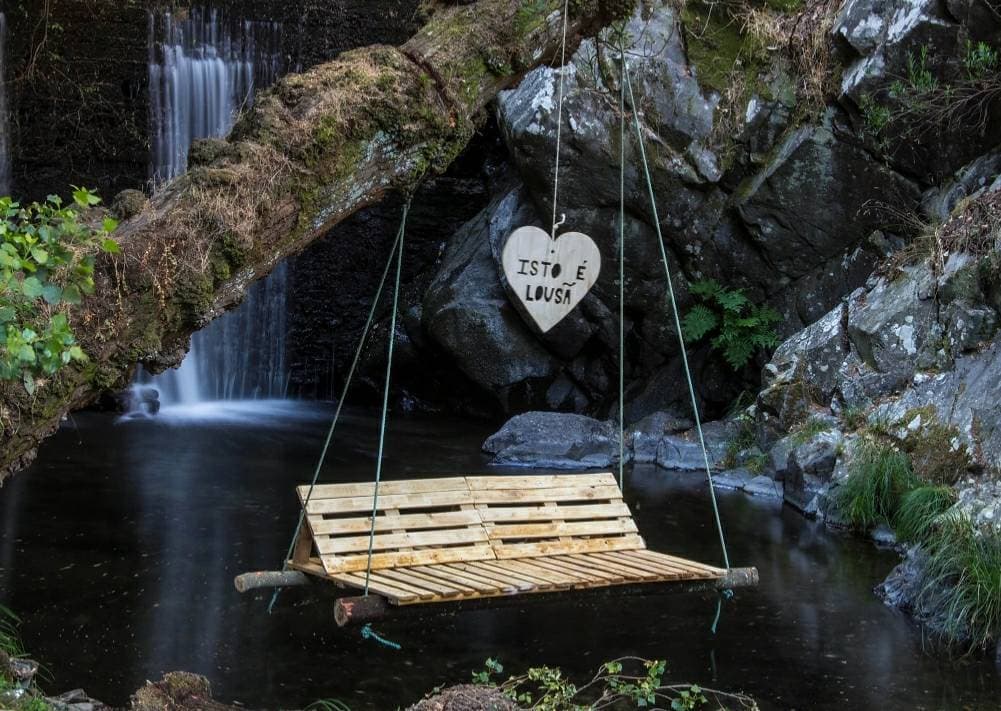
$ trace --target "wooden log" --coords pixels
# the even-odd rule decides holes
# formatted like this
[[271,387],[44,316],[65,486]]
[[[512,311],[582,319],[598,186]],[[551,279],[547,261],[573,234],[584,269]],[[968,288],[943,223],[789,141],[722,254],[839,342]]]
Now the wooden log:
[[[423,178],[443,172],[474,134],[488,104],[501,90],[516,84],[527,71],[560,58],[563,0],[479,0],[472,4],[443,6],[429,2],[430,21],[401,47],[375,46],[344,52],[334,60],[288,76],[258,95],[228,138],[203,141],[193,146],[188,172],[159,189],[139,213],[122,222],[116,234],[122,253],[100,258],[95,275],[95,293],[69,312],[70,323],[90,361],[67,365],[53,378],[38,379],[32,394],[18,381],[0,381],[0,478],[30,463],[40,440],[50,434],[69,411],[91,404],[102,392],[126,386],[138,362],[154,374],[181,362],[192,333],[240,302],[249,286],[291,255],[297,254],[351,214],[380,200],[389,190],[412,187]],[[569,58],[583,37],[595,33],[617,13],[629,9],[619,0],[572,2],[567,52]]]
[[386,616],[389,611],[389,604],[384,597],[377,595],[342,597],[336,600],[334,608],[335,623],[340,627],[350,624],[361,624],[380,619]]
[[339,627],[375,621],[390,615],[411,615],[452,613],[566,600],[594,601],[614,597],[663,594],[703,594],[757,587],[760,575],[755,567],[731,568],[725,577],[707,580],[647,583],[518,595],[509,595],[463,600],[443,600],[437,603],[393,606],[384,597],[377,595],[340,597],[335,601],[334,610],[335,621]]
[[234,578],[234,584],[237,591],[241,593],[245,593],[252,590],[264,588],[287,587],[306,586],[311,582],[308,575],[298,571],[290,570],[286,571],[265,571],[249,572],[238,575]]

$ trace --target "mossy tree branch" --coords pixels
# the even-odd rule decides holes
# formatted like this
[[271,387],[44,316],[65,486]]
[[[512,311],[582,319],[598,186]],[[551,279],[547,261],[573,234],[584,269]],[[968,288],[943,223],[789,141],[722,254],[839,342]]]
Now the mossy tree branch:
[[[191,334],[239,302],[250,284],[270,272],[280,261],[300,251],[352,213],[381,199],[387,191],[413,186],[426,175],[442,172],[471,139],[477,118],[498,91],[513,84],[527,71],[558,56],[563,0],[480,0],[459,5],[434,4],[427,25],[402,47],[374,46],[344,53],[337,60],[288,77],[262,94],[226,140],[201,141],[192,149],[189,172],[161,188],[136,216],[122,223],[116,235],[123,253],[100,264],[95,295],[71,313],[71,321],[90,359],[85,365],[67,367],[29,396],[18,383],[0,384],[0,479],[31,461],[37,446],[71,410],[88,405],[105,390],[125,387],[139,361],[155,372],[180,362]],[[571,44],[608,21],[608,7],[621,11],[622,0],[572,1]]]

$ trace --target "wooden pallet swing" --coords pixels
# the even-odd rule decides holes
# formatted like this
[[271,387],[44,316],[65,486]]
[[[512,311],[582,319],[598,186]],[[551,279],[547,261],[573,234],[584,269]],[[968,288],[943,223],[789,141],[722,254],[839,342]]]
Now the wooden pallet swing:
[[[273,606],[279,588],[324,581],[353,593],[337,599],[334,616],[339,625],[374,620],[393,610],[447,602],[465,605],[534,595],[622,588],[699,591],[723,591],[758,585],[757,569],[730,567],[707,458],[706,471],[725,567],[716,567],[647,549],[622,495],[624,423],[620,406],[619,480],[611,473],[508,476],[463,476],[381,482],[394,338],[389,338],[375,481],[370,483],[316,484],[394,259],[396,279],[389,334],[396,332],[408,199],[396,239],[372,305],[311,484],[296,489],[302,507],[299,522],[281,571],[246,573],[235,578],[240,592],[274,586]],[[578,232],[555,233],[566,218],[556,219],[560,138],[558,129],[552,232],[525,226],[509,235],[501,259],[510,299],[528,322],[544,334],[571,312],[597,280],[602,258],[591,237]],[[679,340],[681,329],[639,122],[635,112],[633,116]],[[619,402],[623,401],[624,228],[620,218],[619,248],[620,352]],[[626,90],[634,107],[628,69],[624,60],[620,101],[624,152]],[[705,454],[697,405],[682,339],[681,352],[699,438]],[[560,72],[557,127],[562,125],[563,76]]]

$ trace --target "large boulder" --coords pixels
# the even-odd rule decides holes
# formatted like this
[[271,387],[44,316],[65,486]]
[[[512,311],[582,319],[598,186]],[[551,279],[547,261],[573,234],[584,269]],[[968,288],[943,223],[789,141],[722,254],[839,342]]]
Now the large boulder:
[[484,451],[493,455],[492,464],[498,465],[553,469],[580,469],[609,467],[618,460],[618,430],[609,422],[569,413],[528,412],[511,419],[497,432],[488,438],[483,445]]

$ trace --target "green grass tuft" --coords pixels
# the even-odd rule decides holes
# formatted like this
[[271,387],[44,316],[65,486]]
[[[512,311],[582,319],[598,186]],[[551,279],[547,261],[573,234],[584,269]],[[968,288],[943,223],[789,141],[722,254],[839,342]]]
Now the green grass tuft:
[[952,489],[946,486],[937,486],[925,485],[914,489],[903,495],[893,518],[893,526],[899,540],[914,543],[922,543],[934,533],[936,523],[955,501],[955,495]]
[[20,620],[12,611],[0,604],[0,652],[4,652],[7,656],[12,657],[24,656],[25,652],[20,641],[17,630]]
[[851,464],[849,476],[837,491],[837,502],[846,522],[854,528],[861,530],[867,530],[875,526],[892,520],[903,495],[918,485],[918,481],[912,470],[907,456],[886,444],[869,440],[860,444],[856,451]]
[[1001,637],[1001,534],[978,534],[968,517],[954,516],[946,519],[925,546],[929,555],[924,584],[918,601],[933,613],[940,615],[945,622],[945,635],[952,640],[967,639],[971,650],[985,649]]

